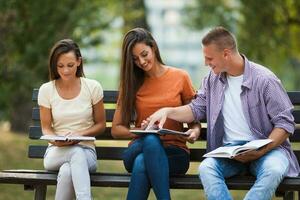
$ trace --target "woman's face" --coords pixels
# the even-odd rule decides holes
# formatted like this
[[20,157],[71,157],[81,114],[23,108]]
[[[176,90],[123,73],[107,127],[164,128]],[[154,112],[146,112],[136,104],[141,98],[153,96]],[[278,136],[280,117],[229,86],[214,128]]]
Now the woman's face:
[[69,80],[75,78],[76,76],[77,69],[81,62],[81,58],[79,58],[78,60],[73,51],[70,51],[70,52],[62,54],[58,57],[57,64],[57,70],[59,75],[62,80]]
[[155,61],[155,55],[153,50],[154,49],[144,43],[138,43],[136,44],[135,44],[132,50],[133,60],[137,66],[146,72],[150,70],[151,70],[154,65]]

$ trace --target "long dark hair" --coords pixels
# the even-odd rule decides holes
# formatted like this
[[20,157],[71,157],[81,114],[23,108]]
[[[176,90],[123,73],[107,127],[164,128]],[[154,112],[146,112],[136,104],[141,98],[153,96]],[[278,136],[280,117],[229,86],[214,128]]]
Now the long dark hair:
[[143,43],[150,47],[154,50],[155,58],[159,63],[164,64],[161,58],[157,44],[150,32],[142,28],[135,28],[127,32],[123,40],[122,48],[121,63],[120,79],[119,92],[120,90],[119,99],[119,103],[121,106],[122,124],[128,126],[129,126],[132,117],[135,111],[135,107],[136,93],[143,83],[145,78],[145,72],[136,65],[133,59],[132,48],[138,43]]
[[52,48],[49,57],[48,65],[49,73],[49,79],[51,80],[55,80],[60,78],[60,77],[57,70],[57,62],[60,55],[73,51],[77,59],[80,59],[81,57],[81,62],[79,66],[77,67],[76,76],[79,77],[83,77],[85,76],[83,70],[83,63],[81,53],[79,47],[73,40],[69,39],[64,39],[55,43],[55,44]]

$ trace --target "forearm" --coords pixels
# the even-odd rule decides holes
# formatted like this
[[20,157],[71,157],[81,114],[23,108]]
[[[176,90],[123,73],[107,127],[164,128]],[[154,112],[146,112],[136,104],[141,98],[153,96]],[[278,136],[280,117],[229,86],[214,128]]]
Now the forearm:
[[269,137],[273,141],[260,150],[263,154],[263,155],[275,148],[281,145],[290,135],[284,129],[280,128],[274,128],[270,134]]
[[85,130],[81,131],[78,132],[79,135],[86,136],[95,136],[101,133],[103,133],[106,127],[106,123],[97,123],[95,124],[91,127]]
[[126,139],[131,138],[133,138],[137,136],[129,131],[130,129],[123,125],[114,125],[112,126],[112,130],[111,132],[113,137],[116,138]]
[[167,117],[174,120],[181,122],[183,122],[190,123],[194,121],[194,117],[191,109],[190,106],[186,105],[183,106],[171,108],[167,108]]
[[53,129],[52,127],[43,127],[42,125],[42,131],[43,135],[56,135],[56,134]]

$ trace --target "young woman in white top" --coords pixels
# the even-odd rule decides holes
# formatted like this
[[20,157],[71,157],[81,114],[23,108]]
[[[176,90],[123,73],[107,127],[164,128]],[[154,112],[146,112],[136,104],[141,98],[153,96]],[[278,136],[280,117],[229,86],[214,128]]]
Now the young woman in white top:
[[[106,122],[103,101],[103,91],[101,86],[97,81],[84,78],[82,58],[78,45],[73,41],[69,39],[65,39],[57,42],[52,49],[49,58],[49,73],[50,81],[42,85],[39,90],[38,101],[40,108],[40,114],[42,130],[43,134],[62,135],[68,135],[66,134],[85,136],[95,136],[104,131]],[[70,141],[64,142],[50,141],[44,157],[44,167],[48,170],[58,170],[57,187],[55,197],[56,200],[67,200],[76,198],[82,200],[91,199],[90,178],[89,172],[95,172],[97,159],[94,142],[89,141],[81,142]]]

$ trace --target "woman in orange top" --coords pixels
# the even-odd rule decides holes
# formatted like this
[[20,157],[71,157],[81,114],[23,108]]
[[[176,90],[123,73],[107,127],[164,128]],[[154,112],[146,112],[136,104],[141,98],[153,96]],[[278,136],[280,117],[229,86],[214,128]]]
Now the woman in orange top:
[[[124,163],[126,170],[132,173],[127,199],[137,199],[142,200],[147,198],[152,187],[157,199],[170,199],[169,184],[169,175],[176,174],[185,174],[189,167],[189,151],[186,145],[186,140],[193,142],[197,139],[200,133],[199,125],[194,125],[193,129],[188,129],[189,137],[186,138],[172,135],[159,136],[154,134],[150,134],[142,136],[137,136],[129,132],[132,119],[134,119],[134,129],[144,129],[147,124],[146,118],[162,107],[175,107],[189,103],[195,95],[190,78],[185,71],[165,65],[161,59],[158,47],[152,36],[147,30],[140,28],[136,28],[129,31],[125,36],[123,41],[122,52],[120,90],[119,98],[112,126],[112,135],[117,138],[132,138],[128,148],[124,153]],[[172,120],[167,120],[163,127],[178,131],[183,131],[183,124]]]

